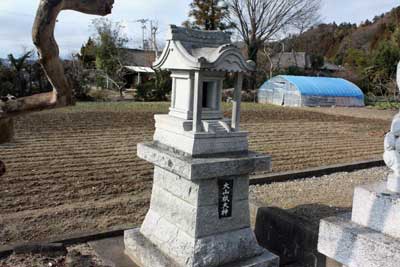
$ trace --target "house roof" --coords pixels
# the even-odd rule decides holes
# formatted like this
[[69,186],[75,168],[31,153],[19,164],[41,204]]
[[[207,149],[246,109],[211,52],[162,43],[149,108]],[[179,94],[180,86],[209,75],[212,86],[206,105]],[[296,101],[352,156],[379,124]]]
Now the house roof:
[[295,86],[299,90],[302,95],[313,96],[319,96],[342,97],[351,97],[364,98],[364,94],[360,88],[354,84],[344,79],[340,78],[314,77],[299,76],[279,75],[266,82],[266,84],[261,87],[260,90],[265,90],[267,83],[277,79],[282,79],[286,80]]
[[161,56],[154,64],[154,68],[185,70],[206,70],[232,72],[249,72],[253,70],[253,66],[244,59],[240,49],[233,45],[230,38],[230,34],[219,31],[203,31],[184,28],[171,25],[169,31],[167,38],[167,44]]
[[139,73],[153,73],[155,72],[152,68],[148,67],[136,66],[123,66],[127,69],[134,72]]
[[344,67],[333,64],[334,63],[325,62],[321,69],[323,70],[336,71],[342,71],[346,69]]
[[121,49],[121,60],[124,65],[130,66],[134,66],[151,67],[155,60],[156,60],[155,51],[148,50],[134,49],[125,48]]
[[296,66],[300,68],[306,69],[311,67],[309,56],[304,52],[286,52],[282,53],[279,53],[273,56],[271,59],[274,64],[275,65],[279,65],[280,68],[287,68],[292,66]]

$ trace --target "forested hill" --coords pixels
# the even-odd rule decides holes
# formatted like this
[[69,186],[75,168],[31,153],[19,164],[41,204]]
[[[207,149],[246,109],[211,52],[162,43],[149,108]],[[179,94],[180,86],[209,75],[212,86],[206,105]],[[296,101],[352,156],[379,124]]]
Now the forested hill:
[[299,35],[290,37],[284,41],[286,50],[292,50],[300,52],[306,52],[315,58],[323,58],[325,62],[330,62],[344,67],[344,71],[333,74],[349,80],[360,86],[366,95],[381,96],[391,96],[398,95],[395,81],[396,75],[396,66],[400,59],[400,6],[384,14],[376,16],[372,21],[367,20],[359,25],[348,23],[343,23],[339,25],[335,23],[325,24],[318,25]]
[[383,42],[393,41],[400,46],[400,6],[393,9],[388,13],[377,16],[371,21],[368,20],[359,25],[348,23],[343,23],[339,25],[335,23],[327,24],[321,24],[294,38],[295,50],[309,52],[310,54],[323,56],[328,60],[337,64],[345,64],[346,58],[350,53],[354,53],[354,50],[369,54],[374,52],[379,46]]

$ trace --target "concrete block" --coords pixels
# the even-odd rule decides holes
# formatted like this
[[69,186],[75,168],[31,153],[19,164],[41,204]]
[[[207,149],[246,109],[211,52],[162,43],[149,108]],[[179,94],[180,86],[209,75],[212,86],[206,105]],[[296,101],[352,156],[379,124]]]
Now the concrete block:
[[400,258],[400,244],[399,240],[355,223],[350,220],[352,214],[346,214],[341,216],[329,218],[322,220],[320,226],[319,239],[318,248],[319,252],[336,261],[349,267],[395,267],[399,266]]
[[361,186],[356,188],[354,194],[352,217],[352,221],[361,225],[394,237],[396,238],[400,238],[400,194],[391,192],[387,190],[386,183],[380,183],[371,185]]
[[259,207],[255,204],[251,202],[251,215],[257,240],[260,245],[274,253],[279,255],[281,264],[286,264],[295,263],[299,266],[306,267],[325,267],[326,257],[318,252],[317,248],[318,242],[318,229],[306,221],[280,208],[268,207]]
[[[195,206],[204,206],[213,205],[218,203],[218,179],[190,181],[183,178],[173,173],[156,166],[154,172],[154,185],[167,191],[179,198]],[[247,200],[249,193],[249,180],[248,176],[233,176],[231,177],[223,177],[226,179],[230,179],[234,180],[233,197],[233,201]]]
[[[195,253],[181,254],[179,258],[175,255],[172,257],[166,255],[160,247],[155,245],[144,236],[138,229],[125,231],[125,253],[137,264],[142,267],[235,267],[279,267],[279,258],[271,253],[268,252],[259,247],[254,247],[254,241],[250,242],[251,247],[247,246],[248,239],[252,236],[248,229],[213,237],[208,239],[200,239],[191,247]],[[238,238],[242,241],[239,243],[237,242]],[[179,251],[173,251],[176,253]]]
[[189,180],[194,180],[209,179],[219,177],[234,176],[249,175],[250,173],[262,171],[269,171],[271,168],[271,157],[252,152],[248,152],[236,154],[220,154],[212,156],[195,158],[167,147],[161,145],[157,143],[147,143],[145,144],[138,144],[138,156],[143,159],[159,167],[169,171],[182,177]]

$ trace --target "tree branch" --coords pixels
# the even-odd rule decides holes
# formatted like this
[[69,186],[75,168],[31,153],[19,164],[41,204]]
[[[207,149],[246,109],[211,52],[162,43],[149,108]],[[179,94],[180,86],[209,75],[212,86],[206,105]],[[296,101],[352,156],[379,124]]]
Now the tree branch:
[[32,33],[32,39],[39,52],[39,61],[43,68],[46,75],[53,87],[53,91],[49,93],[35,95],[19,99],[6,101],[0,101],[0,119],[17,115],[33,111],[70,105],[73,103],[72,92],[72,88],[65,76],[62,62],[59,57],[59,49],[54,36],[54,31],[57,18],[60,12],[64,10],[72,10],[88,14],[104,16],[110,14],[113,6],[114,0],[88,0],[84,1],[78,0],[40,0],[39,5],[34,23]]

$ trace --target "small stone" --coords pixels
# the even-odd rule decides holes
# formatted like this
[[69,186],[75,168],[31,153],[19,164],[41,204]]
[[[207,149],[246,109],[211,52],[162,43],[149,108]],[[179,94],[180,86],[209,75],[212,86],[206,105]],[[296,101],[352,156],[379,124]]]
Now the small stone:
[[75,250],[73,250],[67,255],[66,262],[66,267],[89,267],[93,266],[92,263],[91,258],[88,256],[83,255],[79,252]]

